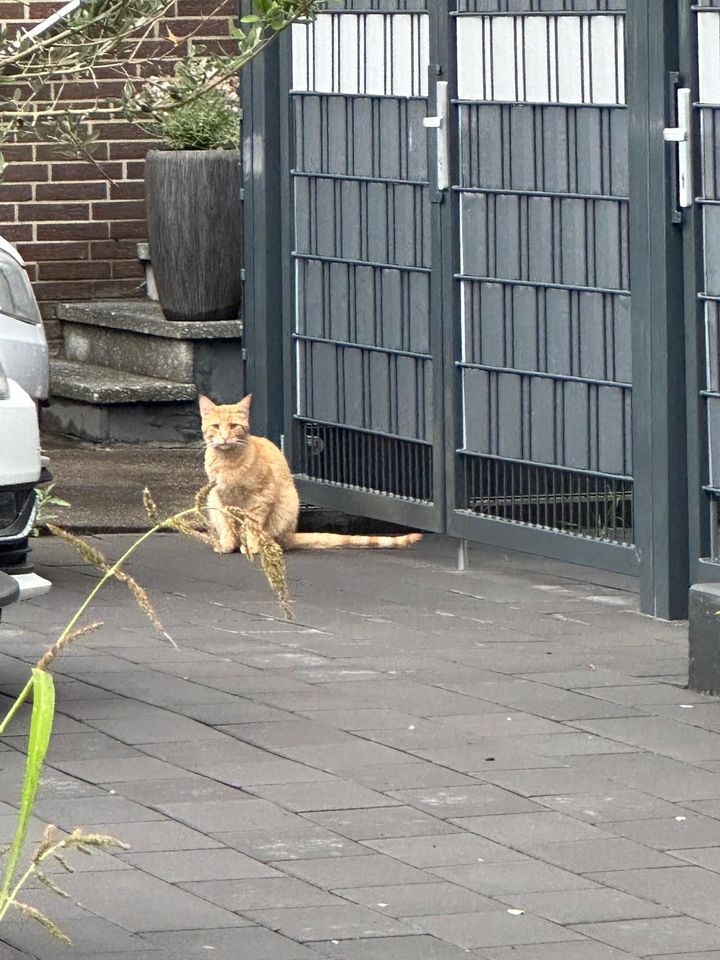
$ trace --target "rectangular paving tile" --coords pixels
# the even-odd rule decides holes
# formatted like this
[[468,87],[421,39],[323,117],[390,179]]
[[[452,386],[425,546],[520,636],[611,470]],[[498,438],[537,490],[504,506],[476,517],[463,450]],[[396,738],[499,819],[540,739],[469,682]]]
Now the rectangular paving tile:
[[412,762],[406,762],[390,768],[384,765],[373,766],[341,767],[336,770],[337,775],[351,779],[371,789],[384,791],[414,788],[442,787],[477,784],[479,779],[449,769],[439,764],[419,760]]
[[580,939],[579,934],[546,920],[526,914],[516,916],[503,911],[456,914],[415,918],[413,922],[417,923],[423,930],[466,949],[483,947],[562,942]]
[[229,927],[241,926],[244,921],[236,915],[198,898],[172,885],[136,870],[116,872],[109,883],[106,875],[88,873],[69,875],[64,878],[64,887],[76,900],[80,901],[96,914],[132,932]]
[[178,883],[194,881],[243,879],[281,876],[277,871],[233,849],[213,848],[209,850],[198,850],[146,853],[127,852],[122,854],[122,859],[126,864],[135,866],[147,873],[171,883]]
[[55,761],[55,766],[74,776],[87,779],[99,784],[108,784],[138,781],[166,780],[182,776],[185,771],[178,767],[154,758],[142,756],[135,756],[128,758],[85,760],[71,760]]
[[272,878],[215,880],[183,883],[182,888],[194,895],[231,911],[241,913],[251,909],[256,910],[342,905],[343,901],[329,893],[299,879],[280,876]]
[[720,875],[698,866],[684,866],[639,870],[623,870],[594,874],[593,879],[638,897],[664,905],[676,912],[717,923],[720,898]]
[[368,809],[307,813],[305,818],[354,840],[363,840],[430,835],[455,834],[460,832],[460,828],[411,807],[403,806]]
[[365,841],[365,846],[381,852],[418,868],[475,863],[479,861],[502,862],[519,860],[530,862],[524,854],[481,837],[462,833],[453,835],[431,836]]
[[300,812],[326,811],[345,809],[374,808],[384,806],[398,806],[400,801],[376,791],[370,790],[348,780],[337,780],[312,783],[285,785],[252,785],[252,793],[265,798],[287,809]]
[[88,831],[105,833],[118,838],[129,845],[134,852],[164,851],[173,851],[193,849],[206,849],[223,846],[220,842],[200,832],[170,820],[133,823],[104,823],[83,825]]
[[86,823],[109,822],[115,823],[153,821],[164,819],[161,813],[117,795],[104,795],[94,797],[45,800],[41,798],[37,802],[34,809],[35,815],[55,824],[62,829],[69,830]]
[[600,839],[602,840],[578,841],[567,843],[549,843],[539,844],[533,848],[533,855],[542,860],[573,872],[582,874],[606,870],[669,866],[678,866],[677,861],[671,856],[633,841],[622,838]]
[[575,725],[588,731],[662,755],[689,762],[707,759],[720,759],[720,734],[659,717],[635,717],[618,719],[602,719],[579,721]]
[[677,817],[604,823],[603,828],[612,833],[629,838],[659,850],[667,850],[716,845],[720,839],[720,821],[688,810],[678,813]]
[[602,941],[619,949],[645,957],[674,953],[684,950],[688,952],[720,948],[720,928],[692,918],[678,917],[619,921],[578,925],[574,929],[589,937]]
[[[70,947],[58,943],[40,924],[21,920],[3,920],[0,944],[0,957],[6,960],[3,950],[5,943],[22,951],[22,960],[28,957],[34,960],[59,960],[63,957],[80,957],[96,960],[104,957],[106,953],[126,951],[132,954],[143,950],[147,945],[138,937],[117,925],[87,912],[81,919],[63,920],[62,931],[73,940]],[[11,954],[8,960],[16,960]]]
[[500,898],[512,894],[555,891],[568,891],[599,887],[593,880],[542,862],[527,859],[518,861],[499,863],[481,863],[429,868],[430,873],[486,895]]
[[672,850],[672,856],[681,860],[696,864],[714,872],[720,873],[720,845],[715,847],[695,848],[680,850]]
[[420,884],[402,884],[348,888],[342,890],[343,897],[372,909],[396,918],[424,916],[445,913],[470,912],[480,912],[504,909],[502,904],[452,883],[439,881]]
[[615,889],[592,888],[594,889],[502,895],[502,899],[513,907],[519,907],[527,912],[564,925],[601,921],[620,920],[668,916],[674,915],[677,911],[668,907],[659,905]]
[[322,858],[299,861],[283,861],[278,865],[283,872],[298,876],[327,890],[341,890],[348,887],[371,886],[383,884],[408,884],[432,882],[435,878],[428,873],[392,858],[379,854],[369,853],[365,856],[334,858]]
[[485,950],[471,951],[472,960],[640,960],[637,956],[596,941],[584,940],[561,944],[537,944],[529,946],[498,947]]
[[671,758],[650,753],[640,754],[582,758],[582,768],[586,771],[610,778],[624,785],[648,792],[663,799],[674,802],[681,802],[685,800],[716,799],[720,797],[720,774],[707,771]]
[[678,811],[675,805],[643,792],[608,783],[607,789],[600,792],[568,794],[564,795],[538,796],[534,798],[538,804],[558,811],[590,823],[602,823],[608,821],[617,821],[650,819],[676,815]]
[[367,854],[367,848],[343,836],[308,822],[304,825],[289,829],[269,829],[217,834],[216,838],[225,844],[263,862],[335,857],[362,856]]
[[521,850],[529,850],[540,844],[550,842],[561,843],[609,838],[609,834],[595,827],[559,813],[543,811],[538,813],[528,813],[459,818],[455,823],[470,831],[502,844]]
[[221,929],[144,934],[143,939],[149,946],[153,944],[164,951],[161,960],[171,957],[182,958],[185,950],[193,957],[212,956],[213,960],[236,960],[240,957],[255,960],[316,960],[317,954],[301,945],[263,927],[257,926],[244,926],[233,929]]
[[324,956],[338,960],[468,960],[468,952],[444,941],[428,935],[411,935],[402,937],[386,937],[379,939],[373,938],[339,943],[325,942],[310,945],[317,947]]
[[401,802],[409,804],[442,819],[492,814],[533,812],[541,809],[540,805],[494,785],[490,784],[472,784],[462,786],[391,791],[390,796]]
[[213,834],[257,829],[293,827],[299,818],[264,799],[239,799],[237,800],[206,800],[201,803],[194,801],[178,803],[159,804],[160,809],[173,819],[204,832]]
[[345,904],[338,906],[327,906],[270,910],[246,910],[244,916],[302,943],[323,940],[338,940],[410,934],[419,932],[409,921],[401,922],[354,904]]

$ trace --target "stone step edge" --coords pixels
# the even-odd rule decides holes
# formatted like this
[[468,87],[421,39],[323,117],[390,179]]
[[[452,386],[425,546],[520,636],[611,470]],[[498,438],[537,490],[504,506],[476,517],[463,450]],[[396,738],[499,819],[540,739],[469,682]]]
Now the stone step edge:
[[73,323],[128,331],[149,336],[180,340],[241,339],[243,332],[243,323],[241,319],[225,321],[176,322],[165,319],[158,304],[149,300],[109,301],[58,302],[56,309],[56,317],[64,323]]
[[198,394],[194,384],[173,382],[73,360],[51,358],[50,363],[50,398],[77,400],[92,404],[118,404],[142,402],[183,402],[194,401]]

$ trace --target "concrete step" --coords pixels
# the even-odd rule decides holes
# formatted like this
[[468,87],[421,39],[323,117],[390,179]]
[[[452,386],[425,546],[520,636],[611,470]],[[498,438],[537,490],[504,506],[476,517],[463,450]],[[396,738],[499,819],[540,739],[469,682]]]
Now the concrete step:
[[58,304],[57,313],[62,322],[63,354],[67,359],[97,365],[148,377],[194,384],[200,393],[208,394],[218,402],[233,402],[242,396],[244,359],[243,354],[241,321],[207,322],[174,322],[166,320],[158,304],[151,301],[100,301]]
[[110,367],[54,357],[50,363],[50,404],[42,413],[42,427],[49,433],[69,435],[97,442],[196,442],[201,433],[197,407],[197,389],[193,383],[175,381],[115,370]]

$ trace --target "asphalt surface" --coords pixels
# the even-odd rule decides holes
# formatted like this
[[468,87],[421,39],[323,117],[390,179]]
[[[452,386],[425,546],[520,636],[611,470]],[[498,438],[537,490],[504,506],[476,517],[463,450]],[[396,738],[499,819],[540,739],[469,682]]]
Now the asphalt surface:
[[[106,625],[78,642],[55,664],[58,716],[31,834],[37,839],[46,823],[111,833],[131,849],[72,858],[77,872],[56,877],[70,897],[32,888],[23,897],[47,912],[75,941],[71,949],[54,942],[40,926],[14,915],[0,924],[1,960],[91,957],[100,960],[340,960],[632,960],[719,960],[720,947],[720,702],[686,691],[686,627],[641,617],[627,580],[473,547],[469,572],[455,572],[453,544],[431,537],[410,551],[307,554],[289,557],[296,621],[283,621],[259,571],[238,555],[221,557],[171,534],[147,543],[130,568],[151,593],[179,651],[158,637],[119,585],[111,585],[87,616]],[[0,628],[0,691],[5,706],[26,680],[27,671],[91,587],[95,573],[58,540],[40,539],[36,551],[39,571],[55,582],[51,594],[14,609]],[[12,835],[23,761],[25,716],[0,743],[0,842]],[[114,558],[131,542],[126,535],[93,540]]]

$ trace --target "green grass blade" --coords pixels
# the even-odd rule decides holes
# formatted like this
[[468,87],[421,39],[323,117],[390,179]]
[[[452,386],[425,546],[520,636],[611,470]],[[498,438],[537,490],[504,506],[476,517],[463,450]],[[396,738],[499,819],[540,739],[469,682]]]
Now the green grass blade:
[[51,674],[33,667],[32,675],[33,689],[33,703],[21,803],[16,829],[9,852],[0,893],[0,913],[2,913],[10,893],[22,852],[40,780],[42,768],[51,737],[55,705],[55,691]]

